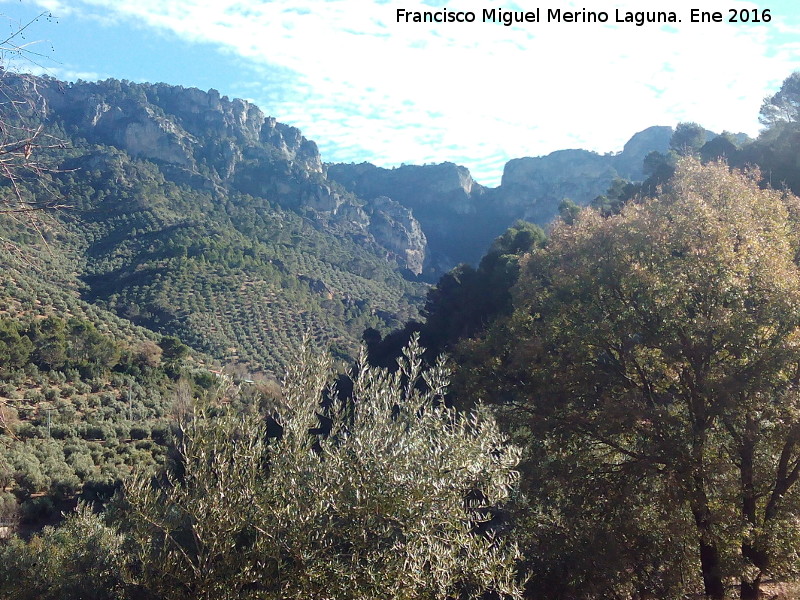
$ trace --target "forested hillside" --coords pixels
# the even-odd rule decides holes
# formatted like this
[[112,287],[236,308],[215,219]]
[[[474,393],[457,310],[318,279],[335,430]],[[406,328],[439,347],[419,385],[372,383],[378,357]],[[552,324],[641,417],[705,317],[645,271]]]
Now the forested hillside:
[[[487,191],[456,165],[396,168],[323,164],[314,144],[245,101],[178,87],[114,81],[70,84],[4,73],[0,262],[0,596],[16,599],[128,600],[285,598],[511,599],[796,598],[800,587],[800,216],[798,73],[761,107],[764,131],[755,141],[686,123],[641,134],[618,156],[571,151],[509,163],[502,186]],[[461,263],[431,286],[421,283],[455,256],[486,251],[476,266]],[[519,210],[539,220],[557,214],[552,223],[507,222]],[[505,229],[486,249],[470,247],[494,228]],[[447,206],[466,208],[445,229]]]
[[[29,80],[8,75],[4,81],[18,111],[17,120],[33,129],[43,123],[46,133],[67,149],[50,151],[46,170],[37,178],[19,180],[22,195],[57,200],[63,209],[46,214],[37,232],[9,233],[4,262],[13,261],[16,252],[53,254],[57,259],[47,262],[47,275],[32,270],[24,275],[46,289],[58,281],[60,289],[72,289],[81,300],[106,309],[131,322],[165,334],[176,335],[195,348],[224,362],[241,363],[247,370],[282,372],[300,336],[308,332],[321,343],[335,346],[342,357],[353,356],[364,326],[391,327],[415,314],[422,287],[410,280],[424,257],[424,238],[407,210],[390,201],[368,205],[327,183],[314,144],[303,139],[298,131],[265,118],[256,107],[194,90],[114,82],[66,85],[54,80]],[[20,280],[9,277],[12,288]]]

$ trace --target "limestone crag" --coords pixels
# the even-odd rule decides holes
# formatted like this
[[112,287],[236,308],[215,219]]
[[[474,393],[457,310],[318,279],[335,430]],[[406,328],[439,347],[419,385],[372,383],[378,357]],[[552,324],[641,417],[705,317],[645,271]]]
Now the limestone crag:
[[672,126],[653,126],[634,134],[625,144],[621,153],[614,156],[614,166],[621,177],[633,181],[644,180],[643,165],[644,158],[651,152],[656,151],[662,153],[666,153],[669,147],[669,142],[673,132]]
[[560,150],[545,156],[514,159],[506,163],[500,187],[487,188],[477,183],[466,168],[452,163],[384,169],[368,163],[327,165],[328,177],[368,201],[384,195],[411,209],[421,225],[428,242],[426,270],[432,278],[462,262],[476,263],[486,251],[494,238],[517,220],[522,218],[545,226],[556,216],[560,202],[566,197],[583,206],[605,192],[616,177],[632,180],[642,180],[642,163],[645,156],[652,151],[667,151],[672,131],[671,127],[652,127],[634,135],[620,153],[603,155],[585,150]]
[[[381,197],[388,197],[412,211],[427,240],[427,252],[424,271],[433,279],[459,262],[477,260],[488,245],[480,236],[476,244],[474,228],[483,220],[485,188],[473,180],[468,168],[449,163],[419,166],[413,165],[403,166],[393,169],[384,169],[368,163],[356,164],[328,164],[328,177],[369,202]],[[477,228],[483,228],[483,223]]]
[[370,202],[369,207],[372,212],[369,228],[370,233],[377,239],[382,240],[382,244],[401,258],[401,262],[405,262],[409,270],[416,274],[422,273],[424,264],[425,254],[422,250],[427,246],[426,239],[419,222],[414,218],[411,210],[397,202],[385,196],[379,196]]
[[337,181],[365,198],[373,198],[385,194],[386,190],[392,190],[391,197],[416,213],[430,210],[433,203],[439,208],[446,206],[451,213],[460,214],[473,214],[476,209],[476,200],[486,189],[474,181],[468,169],[453,163],[446,162],[440,164],[419,166],[415,165],[406,165],[393,169],[383,169],[369,163],[354,165],[338,164],[328,165],[328,174],[330,178]]
[[606,191],[616,177],[635,181],[643,179],[642,164],[646,155],[653,151],[667,152],[672,131],[672,127],[652,127],[634,135],[625,145],[622,152],[615,154],[600,154],[584,150],[559,150],[542,157],[528,157],[511,160],[505,166],[500,187],[495,190],[497,203],[505,210],[521,218],[544,225],[555,217],[560,202],[567,198],[583,206]]
[[[111,80],[100,82],[67,84],[51,78],[22,77],[5,73],[6,89],[15,91],[23,109],[29,113],[78,128],[87,140],[116,147],[134,157],[154,161],[166,176],[177,183],[216,190],[220,194],[239,192],[266,198],[288,208],[306,213],[315,221],[341,235],[357,238],[364,243],[380,246],[402,267],[419,274],[426,253],[425,240],[411,212],[398,220],[398,207],[384,203],[364,210],[364,201],[329,181],[316,144],[302,136],[301,131],[267,116],[256,106],[244,100],[223,98],[216,90],[204,91],[163,84],[150,85]],[[383,206],[391,212],[383,215]]]
[[500,187],[496,190],[497,200],[504,210],[509,211],[521,218],[533,222],[544,223],[552,219],[556,214],[558,205],[564,198],[568,198],[580,204],[586,204],[593,198],[603,193],[618,174],[606,157],[584,150],[563,150],[541,157],[529,157],[510,160],[505,166]]

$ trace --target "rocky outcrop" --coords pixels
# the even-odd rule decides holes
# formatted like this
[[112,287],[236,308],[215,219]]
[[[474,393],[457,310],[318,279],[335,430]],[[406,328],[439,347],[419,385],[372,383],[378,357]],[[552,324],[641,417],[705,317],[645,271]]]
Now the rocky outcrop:
[[583,206],[605,192],[616,177],[632,180],[642,180],[642,163],[645,156],[652,151],[666,152],[672,132],[671,127],[652,127],[634,135],[620,153],[603,155],[585,150],[560,150],[545,156],[514,159],[506,163],[500,187],[489,189],[475,182],[467,169],[452,163],[384,169],[368,163],[356,164],[333,164],[327,166],[328,177],[368,201],[378,197],[388,197],[413,210],[427,238],[428,246],[426,269],[432,278],[462,262],[477,264],[495,237],[517,220],[522,219],[545,225],[556,216],[560,202],[566,197]]
[[497,203],[516,217],[543,225],[555,218],[559,203],[567,198],[581,205],[586,205],[598,196],[606,192],[616,177],[635,181],[643,178],[642,166],[645,156],[653,151],[664,152],[668,149],[669,141],[673,131],[671,127],[652,127],[636,134],[626,143],[622,152],[615,154],[600,154],[584,150],[560,150],[541,157],[515,159],[508,162],[505,167],[500,187],[495,190]]
[[20,105],[30,114],[77,128],[89,141],[116,147],[132,156],[156,162],[165,175],[177,183],[214,190],[220,193],[239,192],[266,198],[288,208],[307,213],[323,226],[366,243],[380,246],[400,266],[418,275],[426,252],[425,239],[411,211],[394,203],[384,201],[364,209],[362,200],[329,181],[316,144],[302,136],[301,131],[267,116],[256,106],[244,100],[224,97],[215,90],[204,91],[163,84],[150,85],[111,80],[102,82],[66,84],[51,78],[22,77],[6,74],[4,83],[25,101]]
[[[239,168],[252,166],[244,162],[252,157],[274,163],[283,163],[284,170],[323,175],[323,166],[316,144],[304,138],[299,130],[266,116],[258,107],[244,100],[223,98],[216,90],[204,91],[177,86],[137,84],[112,80],[102,82],[68,84],[45,78],[37,80],[36,92],[43,101],[42,112],[45,117],[68,121],[91,140],[118,147],[132,155],[196,172],[199,167],[218,184],[227,184],[234,180]],[[19,86],[31,87],[20,79]]]
[[666,153],[669,147],[670,139],[673,133],[673,128],[668,126],[653,126],[633,135],[624,146],[622,152],[614,156],[614,166],[620,177],[633,181],[639,181],[645,178],[642,168],[644,159],[650,152],[656,151],[662,153]]
[[385,196],[381,196],[372,200],[368,206],[371,213],[369,232],[401,260],[413,274],[418,275],[422,273],[425,259],[426,239],[419,222],[414,218],[411,210],[403,206],[399,203]]
[[482,238],[476,240],[472,231],[481,220],[480,216],[484,210],[486,188],[475,182],[470,173],[465,167],[446,162],[441,164],[417,166],[411,165],[390,169],[384,169],[368,163],[356,164],[332,164],[327,166],[328,177],[370,203],[379,198],[390,198],[413,212],[413,216],[418,220],[427,242],[427,251],[424,268],[432,279],[461,261],[477,261],[493,238],[484,244]]
[[474,181],[468,169],[453,163],[446,162],[440,164],[419,166],[407,165],[392,169],[384,169],[368,163],[356,164],[336,164],[328,165],[328,176],[363,198],[369,199],[388,194],[389,189],[393,199],[412,209],[416,215],[428,212],[438,212],[446,208],[450,214],[474,214],[476,210],[475,202],[486,189]]
[[507,163],[503,173],[501,185],[496,191],[496,202],[506,211],[528,221],[544,224],[553,218],[561,201],[567,197],[579,204],[586,204],[593,198],[603,193],[618,174],[609,158],[584,150],[561,150],[542,157],[513,159]]

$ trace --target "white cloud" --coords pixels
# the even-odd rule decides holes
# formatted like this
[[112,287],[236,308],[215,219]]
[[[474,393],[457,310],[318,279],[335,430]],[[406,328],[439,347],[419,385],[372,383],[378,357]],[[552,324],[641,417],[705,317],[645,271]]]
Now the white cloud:
[[29,63],[24,66],[23,72],[38,76],[47,76],[66,81],[74,81],[79,80],[94,81],[106,79],[110,76],[94,71],[85,71],[67,66],[51,64],[52,65],[44,65]]
[[[545,153],[559,148],[580,146],[600,151],[618,150],[631,134],[650,125],[694,120],[713,130],[741,130],[756,134],[758,109],[765,94],[797,67],[800,49],[797,43],[775,44],[777,35],[795,35],[799,24],[776,12],[774,24],[687,23],[691,7],[712,5],[708,1],[674,0],[663,8],[676,11],[685,22],[673,26],[530,23],[523,26],[395,23],[397,3],[380,4],[364,0],[301,1],[291,0],[77,0],[70,5],[97,18],[121,19],[171,32],[189,41],[209,42],[256,65],[277,65],[296,74],[293,80],[281,81],[279,91],[247,87],[246,95],[257,100],[269,98],[269,110],[281,119],[296,125],[319,144],[326,160],[369,160],[381,165],[463,159],[479,180],[497,183],[497,165],[507,158]],[[587,0],[556,4],[563,9],[607,10],[614,20],[614,9],[641,10],[641,3]],[[484,8],[501,8],[504,3],[491,0],[461,0],[447,8],[479,12]],[[734,0],[712,9],[725,12],[728,7],[757,7],[752,3]],[[433,10],[430,6],[406,4],[406,10]],[[56,6],[59,0],[38,0]]]

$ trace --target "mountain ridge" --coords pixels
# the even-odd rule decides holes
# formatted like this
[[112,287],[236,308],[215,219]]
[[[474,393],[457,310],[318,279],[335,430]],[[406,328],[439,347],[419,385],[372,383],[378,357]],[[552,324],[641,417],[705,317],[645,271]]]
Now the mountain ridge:
[[615,176],[636,176],[635,166],[647,152],[665,147],[672,128],[652,128],[633,136],[622,153],[603,155],[583,150],[560,151],[544,157],[514,159],[507,164],[501,185],[491,189],[475,181],[467,168],[451,163],[383,169],[372,165],[324,164],[316,143],[246,100],[226,98],[217,91],[118,81],[64,83],[54,79],[4,74],[3,83],[25,123],[45,125],[72,145],[64,154],[50,154],[59,168],[40,182],[28,181],[28,193],[36,195],[43,184],[75,205],[70,219],[61,219],[58,250],[68,257],[64,283],[77,296],[160,333],[179,336],[195,348],[223,361],[244,362],[249,368],[279,371],[290,358],[289,346],[306,331],[325,344],[333,344],[342,357],[352,356],[366,327],[386,331],[416,316],[426,289],[419,280],[431,282],[457,264],[478,261],[492,241],[519,218],[544,224],[556,214],[559,202],[567,195],[581,204],[604,192]]
[[389,169],[367,163],[353,164],[335,163],[327,164],[327,175],[348,190],[368,200],[380,196],[388,196],[411,209],[427,235],[429,255],[426,266],[433,277],[463,262],[477,264],[494,239],[517,220],[526,220],[544,226],[557,215],[559,203],[567,197],[580,205],[586,205],[595,197],[604,193],[616,178],[638,180],[643,178],[642,164],[646,155],[653,151],[666,152],[674,129],[664,126],[654,126],[634,134],[619,153],[602,155],[592,151],[577,149],[558,150],[544,156],[515,158],[506,163],[500,185],[493,188],[484,186],[475,181],[467,168],[450,162],[428,165],[406,165]]

